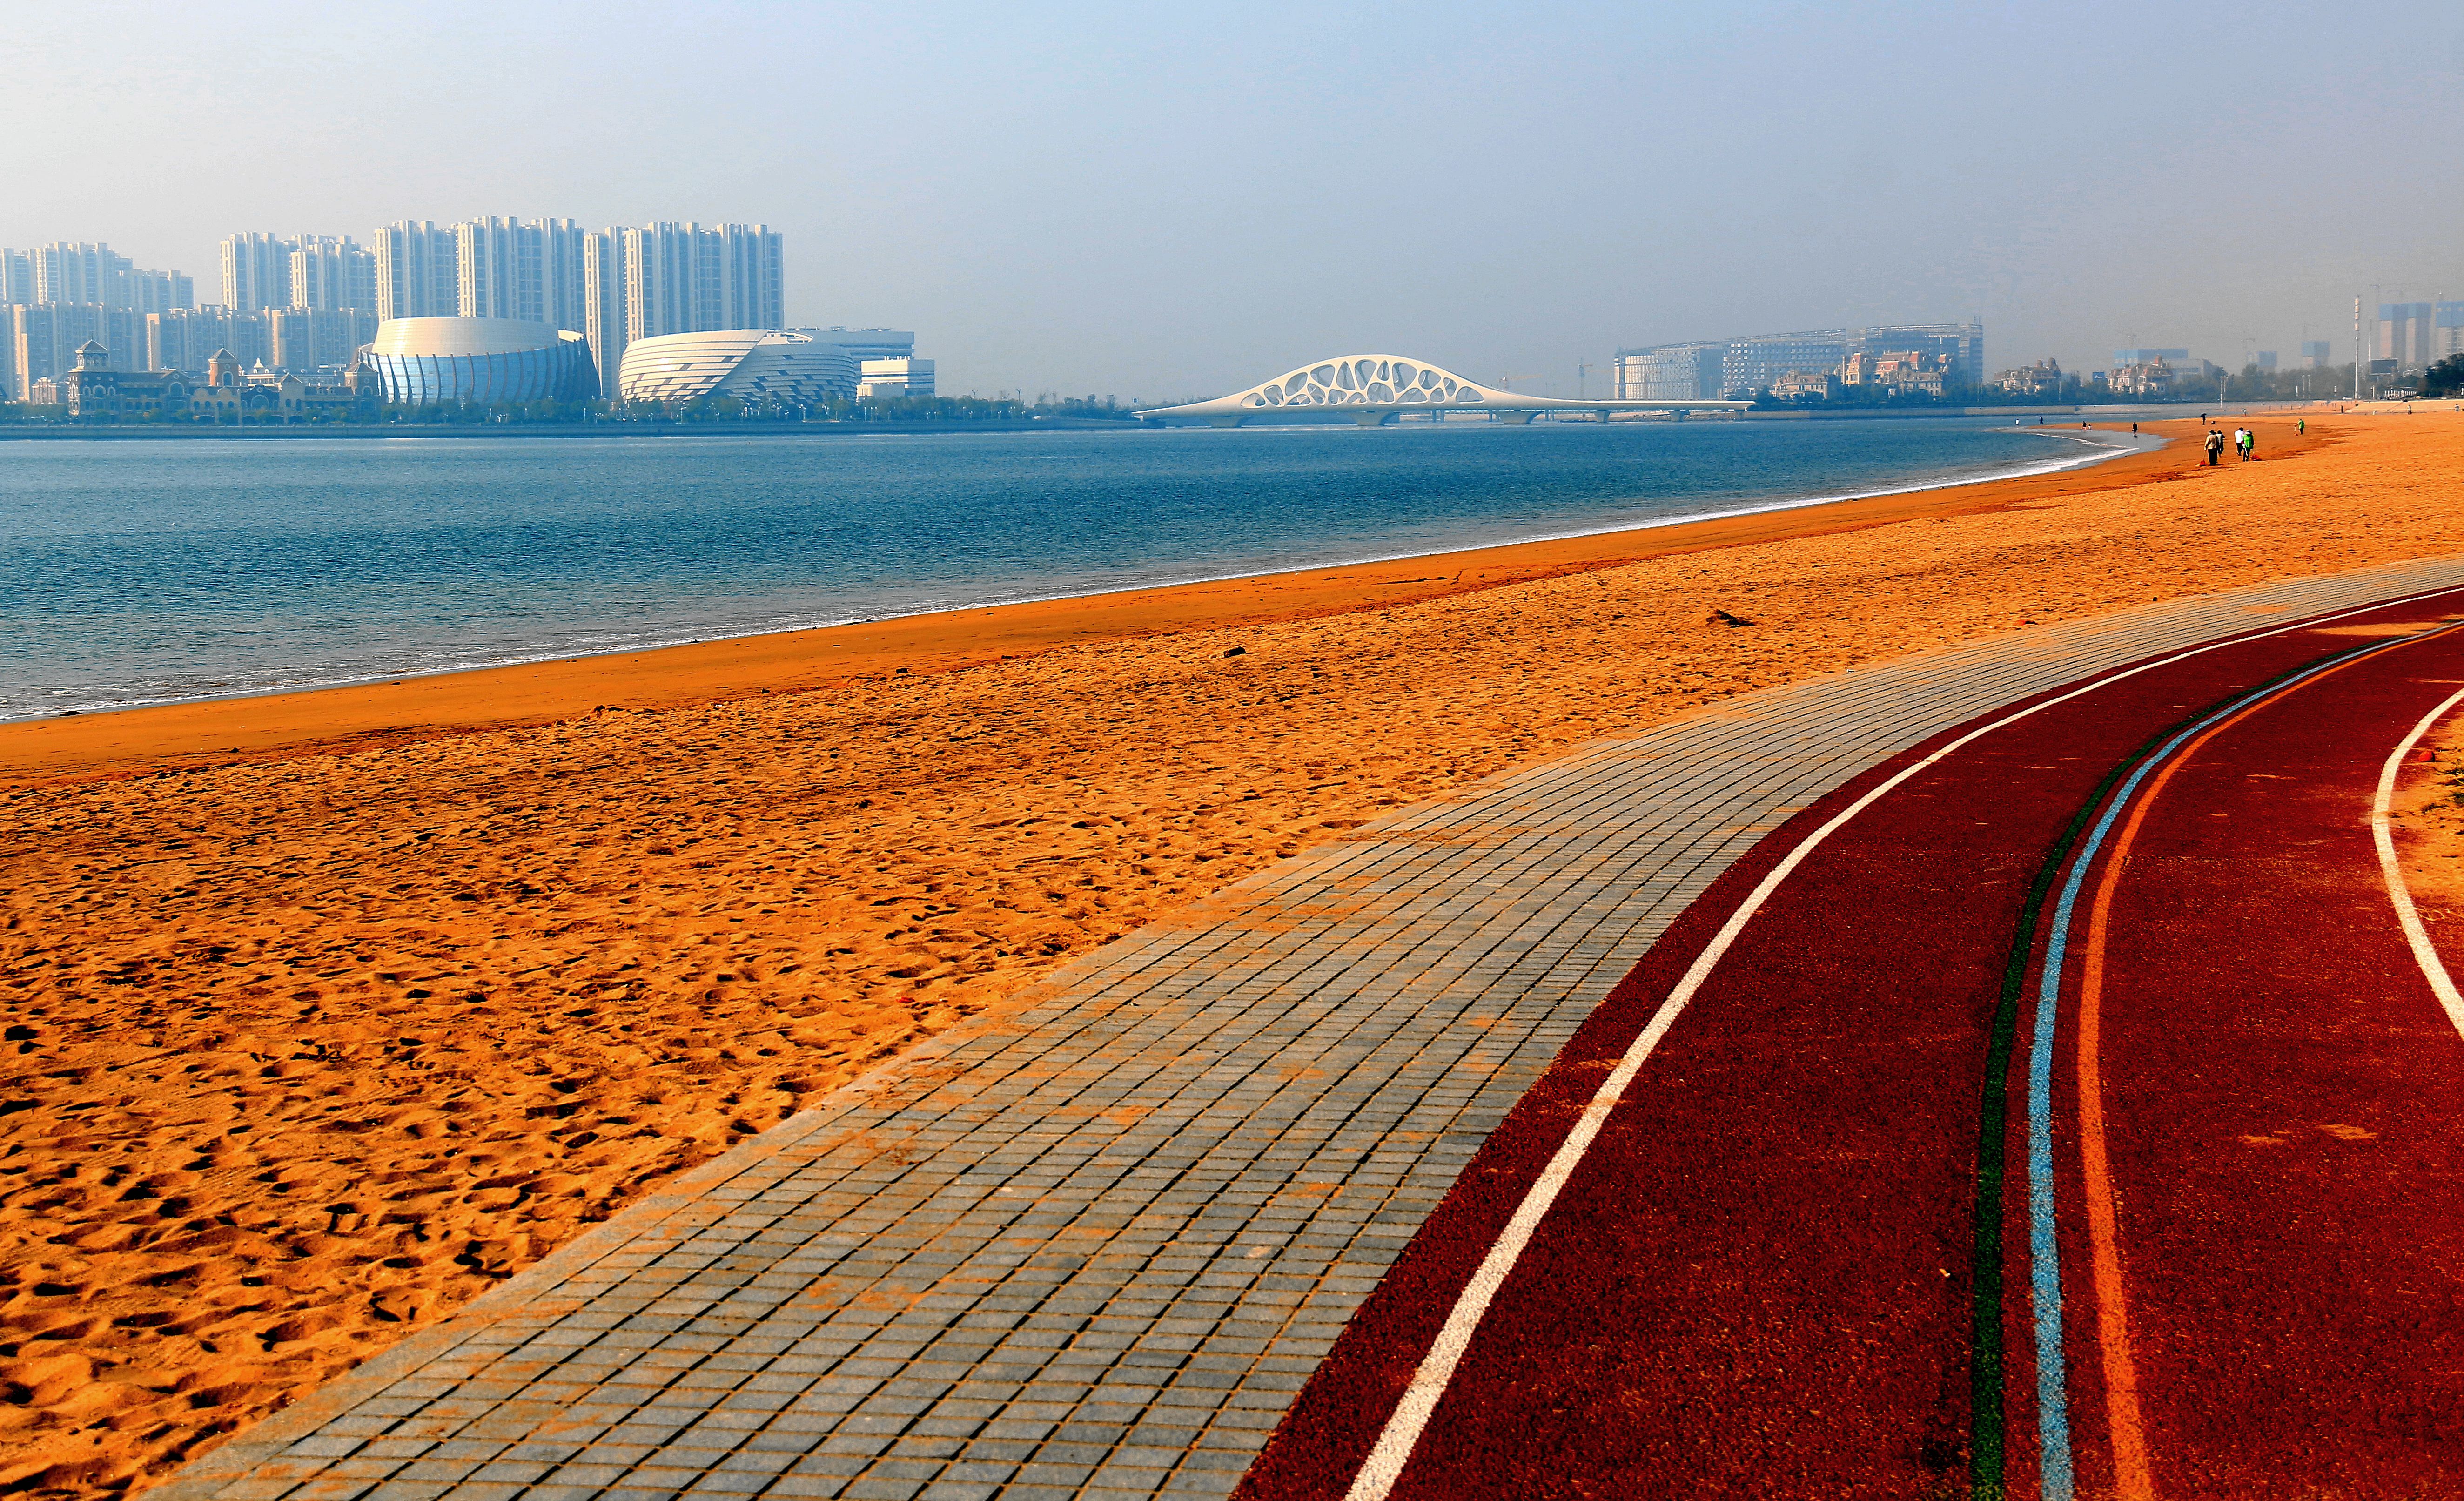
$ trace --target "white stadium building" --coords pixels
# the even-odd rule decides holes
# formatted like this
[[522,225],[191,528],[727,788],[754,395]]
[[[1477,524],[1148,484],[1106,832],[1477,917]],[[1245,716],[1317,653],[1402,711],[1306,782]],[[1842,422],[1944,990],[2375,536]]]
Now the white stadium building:
[[913,352],[914,334],[901,330],[834,328],[791,330],[746,329],[672,334],[637,341],[625,346],[616,393],[621,401],[684,403],[705,397],[733,396],[750,403],[770,400],[799,406],[855,396],[867,362],[908,359]]
[[408,406],[474,402],[482,405],[545,399],[564,401],[587,400],[599,392],[584,336],[532,320],[501,318],[413,317],[383,320],[361,358],[381,379],[387,403]]

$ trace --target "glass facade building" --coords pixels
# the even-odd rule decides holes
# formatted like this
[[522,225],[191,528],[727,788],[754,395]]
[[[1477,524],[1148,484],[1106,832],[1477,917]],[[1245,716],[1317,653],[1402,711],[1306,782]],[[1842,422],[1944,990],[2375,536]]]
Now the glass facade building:
[[1835,372],[1850,356],[1915,353],[1940,359],[1954,387],[1974,388],[1984,383],[1983,331],[1979,321],[1961,324],[1896,324],[1817,330],[1618,350],[1614,370],[1617,394],[1621,398],[1649,400],[1751,396],[1793,372]]
[[523,320],[477,318],[410,318],[383,322],[363,358],[381,380],[386,403],[418,406],[465,401],[483,404],[547,399],[563,401],[585,400],[598,394],[596,373],[583,335]]

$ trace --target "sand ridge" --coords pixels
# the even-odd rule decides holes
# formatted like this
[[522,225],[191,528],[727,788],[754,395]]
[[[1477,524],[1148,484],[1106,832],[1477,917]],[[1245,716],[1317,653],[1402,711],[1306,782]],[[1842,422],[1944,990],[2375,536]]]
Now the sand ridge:
[[2319,418],[2297,456],[2289,421],[2261,420],[2263,463],[2203,471],[2172,459],[2122,489],[2087,483],[1881,527],[1805,531],[1370,607],[1073,641],[931,672],[876,671],[800,691],[571,714],[544,721],[188,766],[177,745],[121,763],[40,764],[0,795],[0,1484],[38,1495],[84,1495],[159,1478],[186,1455],[456,1306],[649,1187],[1121,932],[1390,808],[1762,686],[2134,603],[2464,548],[2452,493],[2462,418]]

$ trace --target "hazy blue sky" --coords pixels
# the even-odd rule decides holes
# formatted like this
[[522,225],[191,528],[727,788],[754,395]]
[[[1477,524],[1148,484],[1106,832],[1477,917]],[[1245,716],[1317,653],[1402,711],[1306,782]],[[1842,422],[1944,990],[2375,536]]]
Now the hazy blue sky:
[[2119,344],[2180,345],[2233,365],[2253,346],[2294,354],[2304,328],[2348,350],[2353,294],[2464,295],[2464,10],[2450,5],[2134,4],[2003,5],[178,5],[16,3],[0,26],[0,245],[100,238],[143,265],[182,268],[213,298],[219,238],[241,229],[357,235],[392,219],[560,215],[588,222],[764,220],[786,234],[790,320],[913,326],[950,389],[1213,394],[1338,351],[1388,350],[1563,393],[1619,345],[1880,320],[1985,319],[1993,366],[2047,355],[2097,368]]

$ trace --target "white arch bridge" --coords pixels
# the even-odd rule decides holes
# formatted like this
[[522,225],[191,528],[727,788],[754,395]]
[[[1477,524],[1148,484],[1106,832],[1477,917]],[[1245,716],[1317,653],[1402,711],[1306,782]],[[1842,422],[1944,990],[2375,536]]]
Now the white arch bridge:
[[1156,423],[1236,427],[1264,423],[1339,423],[1348,419],[1365,427],[1397,422],[1408,413],[1423,413],[1441,419],[1457,412],[1484,411],[1506,423],[1527,423],[1542,412],[1608,413],[1620,410],[1743,410],[1751,403],[1727,400],[1587,400],[1527,395],[1487,387],[1425,362],[1388,355],[1353,355],[1307,365],[1245,390],[1205,402],[1137,411],[1138,418]]

